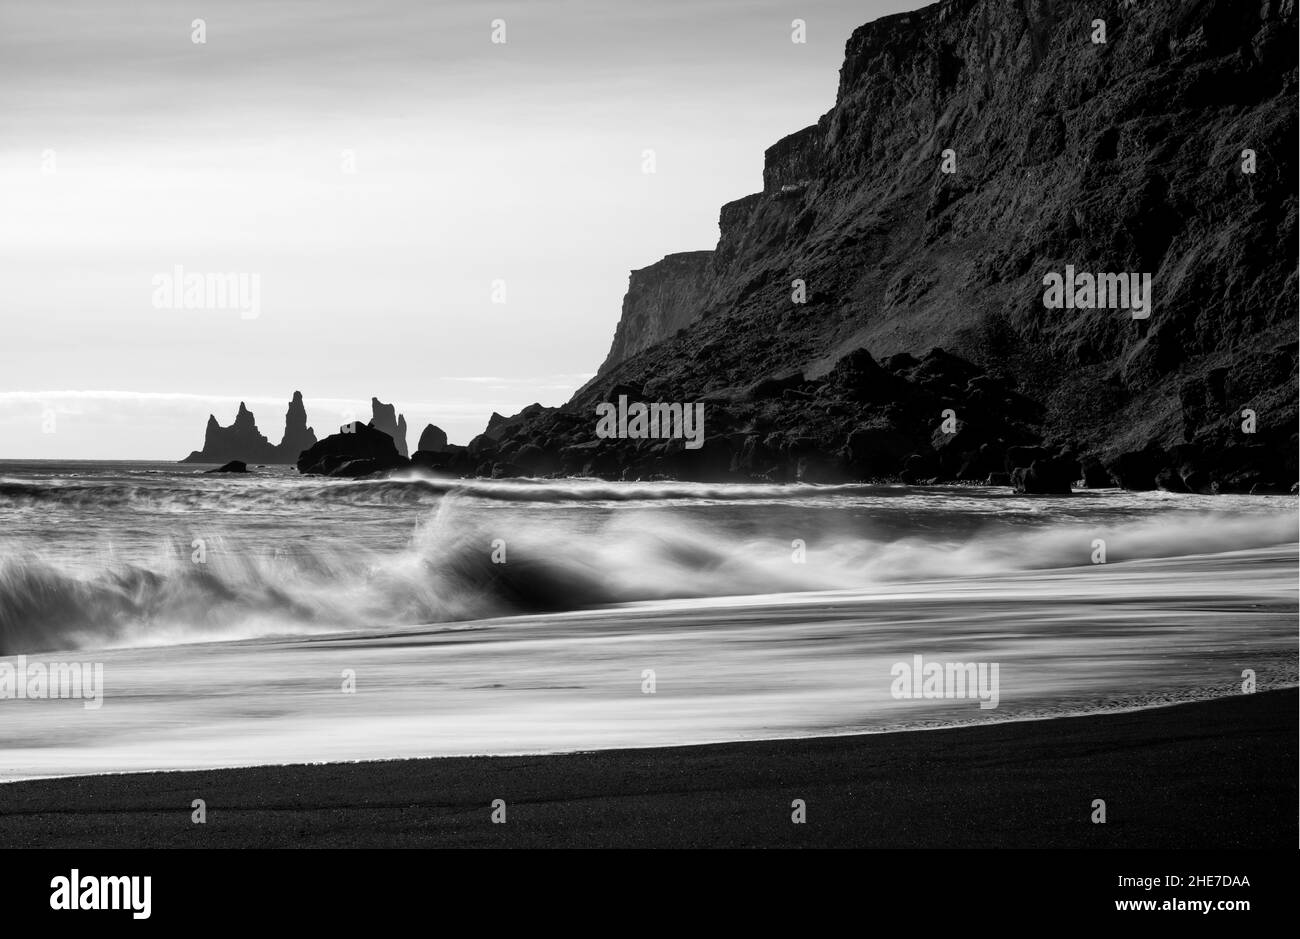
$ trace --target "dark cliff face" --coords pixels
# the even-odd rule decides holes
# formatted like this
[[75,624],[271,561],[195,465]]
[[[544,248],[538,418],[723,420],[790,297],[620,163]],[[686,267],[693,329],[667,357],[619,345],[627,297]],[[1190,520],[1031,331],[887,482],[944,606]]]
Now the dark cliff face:
[[[794,372],[821,379],[845,353],[863,346],[878,358],[941,347],[1017,382],[1018,390],[1043,405],[1043,434],[1104,458],[1128,451],[1194,444],[1208,454],[1253,445],[1287,451],[1294,480],[1296,392],[1296,14],[1294,0],[1117,0],[1084,5],[1060,0],[953,0],[865,25],[849,38],[835,106],[816,123],[769,148],[761,192],[724,206],[707,284],[692,280],[690,290],[706,294],[709,316],[692,320],[684,333],[633,329],[641,303],[626,303],[619,335],[658,335],[656,345],[628,343],[571,405],[584,414],[612,383],[651,388],[661,400],[725,399],[765,377]],[[1153,297],[1149,319],[1135,319],[1127,309],[1047,309],[1043,277],[1069,266],[1088,273],[1150,273]],[[1241,411],[1257,412],[1257,435],[1243,436]],[[806,303],[791,302],[794,281],[805,282]],[[1095,19],[1105,22],[1106,43],[1094,43]],[[1242,172],[1250,150],[1257,171]],[[955,173],[941,172],[948,150]]]
[[764,194],[771,194],[806,184],[817,175],[821,160],[824,143],[824,132],[820,126],[813,125],[786,137],[765,151],[763,176]]
[[610,351],[598,373],[603,373],[624,360],[669,337],[701,316],[713,281],[712,251],[697,251],[670,255],[648,267],[631,272],[628,291],[623,302],[622,312]]

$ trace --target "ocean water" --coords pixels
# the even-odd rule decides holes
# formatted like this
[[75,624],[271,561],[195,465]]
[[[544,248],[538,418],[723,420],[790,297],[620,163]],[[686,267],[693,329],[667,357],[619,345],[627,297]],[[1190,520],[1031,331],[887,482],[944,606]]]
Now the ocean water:
[[[1295,497],[1196,496],[1099,490],[1062,497],[1027,497],[987,488],[444,480],[419,477],[352,481],[300,477],[289,467],[227,477],[173,464],[0,462],[0,664],[77,663],[102,667],[102,703],[0,696],[0,779],[102,772],[485,753],[525,753],[922,728],[1069,715],[1241,693],[1246,672],[1259,690],[1297,684],[1297,502]],[[899,669],[914,666],[922,662],[996,666],[996,698],[908,696]]]

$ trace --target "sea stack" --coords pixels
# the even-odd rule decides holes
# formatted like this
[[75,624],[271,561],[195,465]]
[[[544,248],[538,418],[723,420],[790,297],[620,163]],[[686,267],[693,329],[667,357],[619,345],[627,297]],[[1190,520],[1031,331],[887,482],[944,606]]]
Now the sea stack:
[[404,415],[397,415],[395,405],[382,403],[377,397],[372,397],[372,415],[371,426],[389,435],[393,440],[399,454],[404,457],[409,456],[406,440],[407,427]]
[[224,464],[233,461],[248,463],[267,463],[278,462],[276,449],[258,429],[253,413],[248,410],[244,402],[240,402],[234,422],[229,427],[221,427],[214,415],[210,415],[207,423],[203,448],[193,452],[180,462],[185,463],[207,463]]
[[306,412],[301,391],[295,391],[287,409],[284,435],[278,448],[281,459],[277,462],[294,463],[302,452],[314,445],[318,441],[313,429],[308,426]]

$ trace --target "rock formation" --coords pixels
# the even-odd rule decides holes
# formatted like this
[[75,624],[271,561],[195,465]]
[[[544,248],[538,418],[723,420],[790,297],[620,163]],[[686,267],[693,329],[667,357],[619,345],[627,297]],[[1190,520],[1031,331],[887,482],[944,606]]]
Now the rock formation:
[[398,453],[405,458],[409,455],[406,440],[407,428],[404,415],[397,415],[394,404],[384,404],[377,397],[372,397],[371,405],[372,409],[372,419],[370,423],[373,427],[389,435],[394,441]]
[[280,462],[277,450],[258,429],[252,412],[241,401],[234,422],[226,428],[219,424],[214,415],[210,415],[207,423],[203,449],[193,452],[180,462],[185,463],[209,463],[224,464],[233,461],[248,463],[269,463]]
[[179,462],[224,464],[232,462],[271,464],[294,464],[301,452],[317,442],[314,432],[308,425],[301,392],[295,391],[287,409],[285,430],[280,445],[272,445],[257,427],[253,413],[241,402],[234,422],[228,427],[221,427],[214,414],[208,417],[203,448],[194,452]]
[[447,449],[448,441],[446,433],[438,427],[432,424],[428,424],[420,436],[418,444],[417,451],[439,452]]
[[279,445],[279,458],[274,462],[295,463],[299,454],[316,443],[317,439],[313,429],[307,425],[307,416],[301,392],[295,391],[286,412],[285,432]]
[[[664,274],[651,290],[634,275],[611,353],[599,375],[562,408],[536,411],[507,433],[488,431],[464,457],[473,472],[524,468],[515,446],[537,465],[617,477],[633,473],[889,477],[921,480],[986,476],[1030,491],[1061,491],[1061,482],[1199,491],[1287,491],[1296,480],[1296,8],[1294,0],[1151,0],[1080,5],[1064,1],[949,0],[862,26],[849,38],[834,106],[815,123],[767,149],[761,191],[721,207],[717,248],[685,278]],[[647,402],[704,402],[711,407],[704,448],[681,452],[680,442],[596,440],[594,407],[617,387],[637,389]],[[1131,297],[1098,307],[1084,292],[1054,306],[1047,288],[1067,271],[1152,285],[1146,312]],[[959,432],[936,436],[937,403],[956,414]],[[1041,447],[1038,458],[1012,465],[998,450]]]
[[247,473],[247,465],[241,461],[231,461],[217,468],[203,471],[208,474]]
[[[1296,10],[1295,0],[1102,0],[1086,6],[1062,0],[948,0],[861,26],[848,40],[834,105],[821,119],[766,149],[761,191],[722,206],[715,250],[671,256],[633,274],[610,352],[598,375],[559,409],[533,405],[508,418],[496,414],[466,448],[421,449],[413,463],[441,472],[482,476],[576,474],[606,478],[961,481],[1008,485],[1034,495],[1105,486],[1199,492],[1288,492],[1297,479]],[[613,401],[705,406],[701,439],[597,435],[596,407]],[[359,458],[367,470],[405,454],[405,421],[375,400],[373,424],[398,440],[391,457],[328,438],[336,470]],[[1096,303],[1103,282],[1110,302]]]
[[713,278],[711,250],[671,254],[647,268],[631,271],[628,290],[623,301],[622,312],[609,353],[598,371],[602,374],[633,355],[669,337],[701,316]]
[[410,461],[397,452],[396,445],[391,435],[372,426],[358,422],[353,422],[341,428],[339,433],[332,435],[317,443],[301,454],[295,465],[302,474],[354,477],[389,471],[408,466]]

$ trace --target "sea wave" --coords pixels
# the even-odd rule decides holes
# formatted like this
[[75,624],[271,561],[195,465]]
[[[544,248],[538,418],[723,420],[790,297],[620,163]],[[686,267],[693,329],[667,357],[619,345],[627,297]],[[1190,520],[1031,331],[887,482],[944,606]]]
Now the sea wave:
[[0,550],[0,654],[120,645],[165,644],[448,622],[515,614],[583,609],[630,602],[854,589],[893,582],[939,580],[1097,564],[1099,542],[1107,564],[1291,545],[1297,541],[1296,518],[1287,514],[1240,517],[1206,511],[1104,521],[1055,521],[1035,526],[991,525],[914,534],[910,527],[884,524],[851,531],[803,531],[786,517],[738,534],[734,527],[670,505],[651,512],[629,509],[597,515],[511,512],[484,503],[464,487],[446,492],[409,539],[387,552],[359,546],[316,546],[304,541],[272,552],[243,550],[236,538],[213,538],[199,557],[189,542],[167,542],[152,563],[117,561],[110,554],[89,570],[31,552]]

